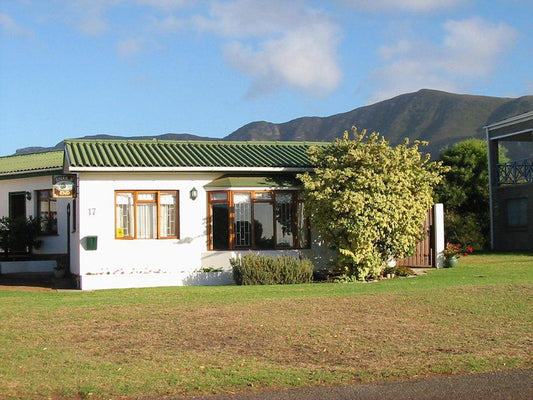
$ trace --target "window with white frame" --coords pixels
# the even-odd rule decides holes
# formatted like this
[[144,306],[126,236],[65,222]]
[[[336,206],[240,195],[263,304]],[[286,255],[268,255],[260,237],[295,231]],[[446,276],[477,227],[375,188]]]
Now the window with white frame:
[[214,191],[208,193],[209,225],[209,246],[210,250],[249,249],[293,249],[309,247],[310,231],[308,218],[304,215],[304,204],[300,192],[293,190],[274,190],[272,191]]
[[115,237],[118,239],[170,239],[179,237],[178,210],[178,191],[117,191],[115,194]]

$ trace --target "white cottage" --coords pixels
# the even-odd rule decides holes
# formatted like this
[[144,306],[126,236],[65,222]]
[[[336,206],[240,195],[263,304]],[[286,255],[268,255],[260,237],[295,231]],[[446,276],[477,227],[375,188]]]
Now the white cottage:
[[[36,251],[42,261],[23,263],[0,262],[0,272],[51,271],[56,261],[64,257],[81,290],[95,289],[232,283],[229,259],[237,254],[252,250],[272,254],[287,253],[296,256],[303,254],[313,258],[317,246],[312,246],[309,224],[304,215],[296,174],[312,168],[305,152],[313,144],[298,142],[269,142],[98,140],[67,140],[63,151],[0,157],[0,216],[37,216],[42,219],[44,228],[43,245]],[[74,174],[77,180],[77,197],[70,199],[54,198],[52,194],[52,176],[61,174]],[[210,268],[222,268],[223,273],[204,272]]]

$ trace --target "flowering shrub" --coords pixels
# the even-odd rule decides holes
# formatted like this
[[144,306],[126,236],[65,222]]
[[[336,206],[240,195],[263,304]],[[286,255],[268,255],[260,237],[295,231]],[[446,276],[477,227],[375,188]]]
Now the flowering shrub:
[[472,247],[464,247],[459,243],[460,244],[447,243],[445,248],[442,253],[447,258],[454,256],[458,258],[462,256],[467,256],[473,252],[473,251]]

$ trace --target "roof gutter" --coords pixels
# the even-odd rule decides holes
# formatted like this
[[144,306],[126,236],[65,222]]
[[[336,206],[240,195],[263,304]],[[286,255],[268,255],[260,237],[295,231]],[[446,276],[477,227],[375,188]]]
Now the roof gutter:
[[78,167],[68,166],[67,169],[68,169],[67,173],[72,172],[304,172],[313,170],[313,167]]
[[21,175],[31,175],[35,174],[36,175],[45,173],[49,173],[54,172],[61,171],[64,169],[61,167],[53,167],[55,168],[39,169],[29,170],[17,171],[0,173],[0,177],[18,176]]

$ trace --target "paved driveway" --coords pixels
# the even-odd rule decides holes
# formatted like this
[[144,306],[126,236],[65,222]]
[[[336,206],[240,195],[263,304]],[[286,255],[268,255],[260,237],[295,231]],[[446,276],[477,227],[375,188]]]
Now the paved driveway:
[[214,396],[192,397],[188,399],[203,400],[379,400],[383,399],[406,400],[467,400],[533,400],[533,369],[525,370],[507,371],[469,375],[458,375],[426,378],[406,381],[367,384],[345,387],[317,387],[275,392],[255,393],[232,396]]

